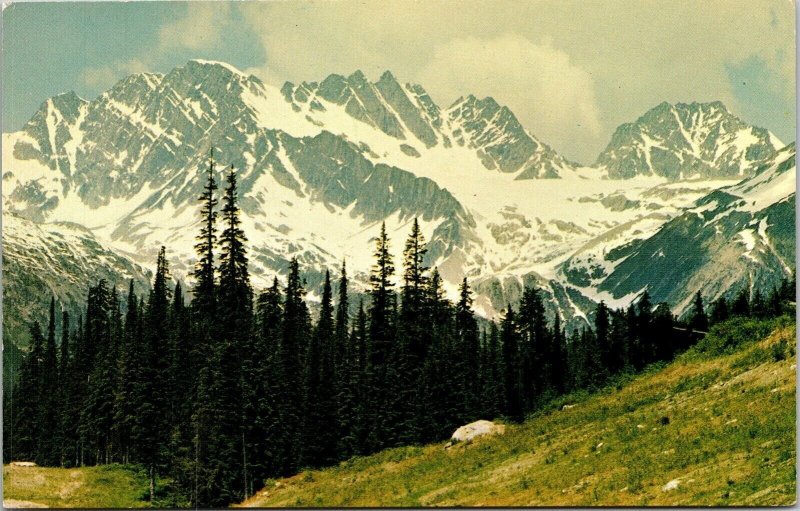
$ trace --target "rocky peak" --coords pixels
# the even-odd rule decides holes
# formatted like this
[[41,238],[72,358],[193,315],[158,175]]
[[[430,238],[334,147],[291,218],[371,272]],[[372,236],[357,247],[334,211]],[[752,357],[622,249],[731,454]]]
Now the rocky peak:
[[728,111],[721,101],[705,103],[661,103],[647,112],[633,123],[625,123],[618,127],[609,144],[597,159],[597,165],[604,167],[610,178],[629,178],[638,175],[657,175],[675,179],[686,177],[703,177],[707,178],[748,175],[774,155],[780,144],[774,136],[765,129],[749,125]]
[[545,177],[558,177],[563,169],[574,166],[551,148],[537,139],[524,128],[510,109],[490,97],[479,99],[472,95],[457,99],[447,112],[455,142],[460,145],[476,149],[484,165],[490,170],[494,169],[508,173],[518,173],[517,179],[525,179]]

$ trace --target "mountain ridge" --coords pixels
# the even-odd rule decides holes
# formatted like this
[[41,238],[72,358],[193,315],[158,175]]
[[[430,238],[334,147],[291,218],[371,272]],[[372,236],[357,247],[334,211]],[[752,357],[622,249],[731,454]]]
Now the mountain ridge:
[[[194,261],[193,234],[197,229],[196,202],[212,144],[221,167],[234,166],[239,174],[245,227],[251,235],[252,270],[257,286],[266,286],[275,274],[285,273],[290,257],[297,257],[308,273],[313,294],[325,270],[347,258],[357,285],[366,286],[372,241],[380,223],[385,221],[397,247],[413,217],[419,217],[430,248],[426,263],[439,267],[450,293],[465,276],[481,291],[479,313],[495,318],[516,297],[523,282],[537,283],[549,298],[548,310],[572,327],[585,324],[597,300],[605,297],[622,306],[631,294],[609,296],[561,271],[582,250],[609,251],[646,239],[705,195],[768,166],[777,139],[770,134],[758,139],[749,159],[729,149],[742,142],[734,135],[747,128],[720,103],[693,104],[740,131],[716,133],[727,146],[720,154],[725,170],[668,177],[653,173],[614,180],[610,167],[584,167],[565,159],[523,127],[511,110],[491,98],[464,96],[442,110],[420,85],[399,82],[389,70],[373,83],[361,72],[276,88],[225,63],[194,60],[165,74],[141,73],[127,77],[90,102],[68,92],[47,100],[20,132],[4,135],[4,209],[40,224],[65,219],[85,225],[106,246],[121,253],[135,254],[137,264],[152,264],[158,245],[168,245],[176,273],[186,275]],[[663,103],[643,116],[673,115],[673,106]],[[686,140],[675,145],[677,156],[692,143]],[[612,151],[608,161],[628,156]],[[679,141],[684,132],[670,124]]]

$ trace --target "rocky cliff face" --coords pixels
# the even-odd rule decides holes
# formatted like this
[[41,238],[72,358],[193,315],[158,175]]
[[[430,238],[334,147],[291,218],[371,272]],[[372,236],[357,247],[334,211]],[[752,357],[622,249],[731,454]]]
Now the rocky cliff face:
[[750,175],[762,164],[770,160],[783,145],[765,129],[750,126],[729,112],[721,102],[706,103],[676,104],[663,103],[649,111],[635,122],[621,125],[614,134],[608,146],[599,156],[596,164],[606,170],[611,179],[624,179],[639,175],[658,175],[674,180],[693,177],[709,178]]

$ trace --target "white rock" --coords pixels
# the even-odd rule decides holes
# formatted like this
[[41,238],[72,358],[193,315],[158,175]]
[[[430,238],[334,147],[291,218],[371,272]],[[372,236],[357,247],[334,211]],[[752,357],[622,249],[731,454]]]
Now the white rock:
[[505,432],[505,425],[501,424],[496,424],[490,421],[484,420],[479,420],[472,423],[459,427],[451,437],[452,440],[458,442],[471,440],[476,437],[489,435],[502,434]]
[[679,487],[680,483],[679,479],[670,480],[667,484],[662,487],[662,491],[666,492],[669,491],[677,489]]
[[37,466],[36,463],[28,461],[13,461],[9,464],[13,466],[24,467],[33,467]]

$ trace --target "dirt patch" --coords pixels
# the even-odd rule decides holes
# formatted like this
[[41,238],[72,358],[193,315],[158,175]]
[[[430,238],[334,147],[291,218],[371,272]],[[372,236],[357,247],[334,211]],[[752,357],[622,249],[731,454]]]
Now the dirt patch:
[[30,501],[17,500],[13,499],[3,499],[3,506],[5,509],[12,508],[46,508],[49,507],[43,504]]
[[59,497],[62,499],[67,499],[76,493],[83,485],[83,481],[71,481],[63,486],[59,491]]

